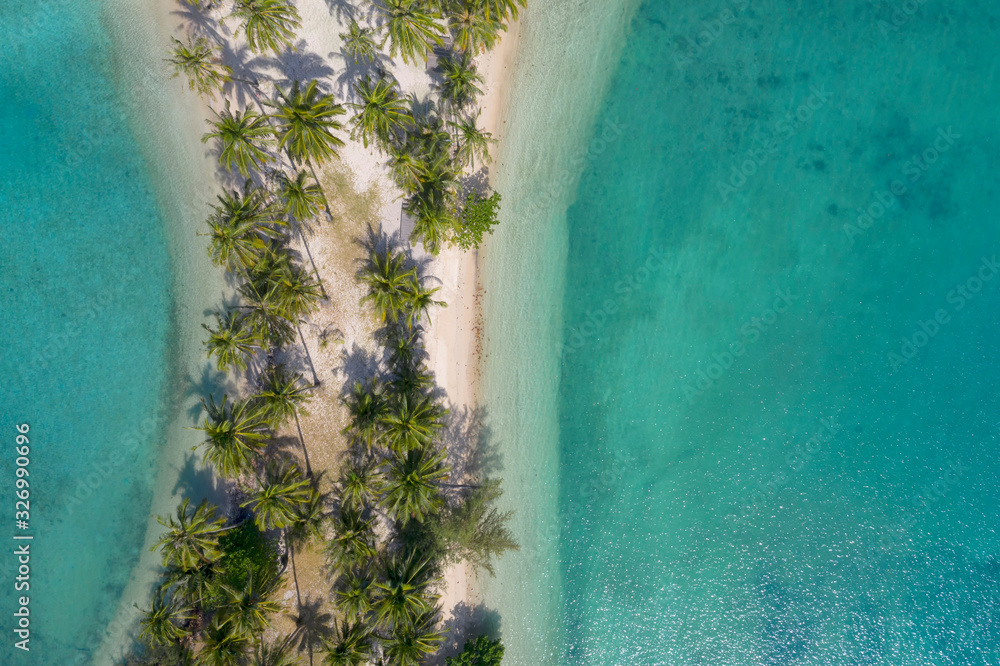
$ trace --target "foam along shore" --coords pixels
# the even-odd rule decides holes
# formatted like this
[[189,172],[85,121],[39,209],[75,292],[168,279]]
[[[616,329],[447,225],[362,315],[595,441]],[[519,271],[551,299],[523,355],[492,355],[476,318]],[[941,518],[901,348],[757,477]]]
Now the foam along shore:
[[[157,197],[174,219],[173,239],[177,266],[178,388],[212,373],[202,347],[204,314],[217,308],[223,288],[222,273],[208,262],[201,232],[211,202],[222,184],[217,182],[215,161],[201,141],[210,112],[208,104],[186,89],[183,79],[172,79],[163,62],[172,38],[186,26],[176,0],[166,0],[138,9],[124,9],[125,0],[113,0],[121,52],[129,63],[123,72],[122,85],[136,87],[134,124],[155,128],[145,132],[147,163],[159,160],[163,186]],[[356,259],[344,248],[355,239],[319,227],[309,238],[309,249],[331,298],[313,318],[316,328],[306,333],[305,342],[322,383],[301,422],[314,468],[336,470],[342,452],[322,433],[339,432],[347,418],[338,393],[348,378],[341,354],[326,352],[325,333],[337,330],[344,350],[373,351],[371,312],[358,304],[363,293],[355,279]],[[172,513],[185,494],[196,501],[204,495],[224,509],[227,503],[211,473],[200,467],[201,453],[191,451],[203,438],[194,430],[201,395],[178,394],[168,429],[143,553],[95,660],[96,664],[114,663],[136,634],[140,613],[136,606],[147,607],[160,567],[160,553],[149,551],[163,531],[155,517]],[[447,247],[435,258],[417,247],[411,248],[416,259],[428,262],[425,273],[441,280],[439,295],[449,306],[434,310],[425,339],[430,368],[447,394],[446,404],[453,414],[471,413],[476,407],[478,305],[476,295],[477,255]],[[298,0],[302,26],[297,32],[297,53],[308,54],[308,71],[272,71],[278,85],[290,85],[289,75],[324,80],[341,103],[354,101],[350,87],[339,82],[345,67],[339,36],[351,22],[346,15],[333,15],[325,0]],[[368,198],[368,212],[389,236],[399,233],[403,200],[385,165],[383,156],[344,135],[347,144],[341,149],[335,177],[326,171],[319,176],[329,190],[329,177],[344,178],[349,189]],[[514,23],[494,50],[476,60],[485,85],[480,126],[502,138],[502,104],[516,51],[518,28]],[[442,592],[442,618],[447,624],[456,605],[475,603],[474,577],[461,565],[447,571]],[[389,68],[404,92],[426,97],[432,92],[429,68],[396,62]],[[319,563],[304,556],[299,563],[299,581],[305,592],[328,590]],[[449,451],[451,458],[469,459],[469,451]],[[333,226],[345,223],[338,214]]]

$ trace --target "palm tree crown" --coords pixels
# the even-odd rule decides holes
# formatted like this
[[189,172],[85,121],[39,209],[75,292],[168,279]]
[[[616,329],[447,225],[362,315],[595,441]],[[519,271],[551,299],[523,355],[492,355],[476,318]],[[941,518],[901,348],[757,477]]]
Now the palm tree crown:
[[426,517],[438,511],[444,505],[438,489],[438,484],[448,478],[448,469],[444,461],[444,455],[435,451],[430,447],[411,450],[404,454],[396,453],[389,463],[384,501],[389,512],[404,525],[412,519],[423,522]]
[[213,131],[206,133],[202,138],[203,143],[217,138],[221,143],[220,162],[229,169],[235,168],[244,176],[248,176],[251,171],[269,159],[265,149],[272,131],[265,118],[250,110],[231,112],[228,101],[221,114],[213,110],[217,119],[209,122],[213,127]]
[[352,137],[360,136],[367,149],[369,141],[376,142],[383,148],[390,146],[392,138],[412,120],[407,103],[399,94],[394,82],[385,77],[373,82],[369,76],[355,83],[355,92],[363,103],[351,105],[357,112],[352,121],[354,127]]
[[278,55],[284,47],[292,45],[295,35],[294,30],[301,27],[301,21],[297,9],[285,0],[236,0],[232,14],[241,20],[240,30],[246,35],[249,46],[257,54],[269,49]]
[[224,316],[216,315],[217,329],[213,329],[206,325],[202,325],[210,334],[209,339],[204,343],[209,357],[215,356],[218,370],[224,372],[230,367],[234,366],[242,371],[247,369],[249,360],[259,348],[259,342],[246,325],[245,320],[238,311],[229,311]]
[[384,7],[380,6],[384,13],[386,35],[382,38],[382,46],[389,42],[391,57],[401,56],[406,63],[414,63],[425,59],[432,45],[442,45],[442,30],[436,21],[437,15],[417,0],[384,0]]
[[439,86],[442,98],[454,108],[462,109],[474,102],[477,96],[481,95],[483,91],[479,86],[483,81],[472,61],[471,55],[467,52],[448,55],[440,60],[439,65],[444,80]]
[[269,436],[266,415],[261,407],[249,401],[238,400],[228,403],[228,396],[224,396],[221,405],[217,405],[212,396],[202,403],[208,415],[201,429],[207,434],[203,444],[206,448],[205,459],[214,464],[220,473],[226,476],[235,477],[253,469],[253,461],[259,454]]
[[167,60],[174,66],[174,78],[182,73],[188,77],[190,90],[195,90],[204,95],[220,89],[230,80],[232,72],[230,68],[218,62],[218,48],[214,46],[205,38],[198,38],[185,43],[172,37],[173,46],[172,57]]
[[294,217],[300,221],[308,220],[316,216],[322,207],[324,200],[322,190],[315,181],[310,182],[306,172],[300,171],[293,180],[283,173],[279,177],[278,196],[282,202],[285,213]]
[[255,522],[259,529],[284,528],[296,522],[299,508],[310,500],[313,490],[296,465],[269,465],[261,488],[247,501],[242,506],[251,508],[255,515]]
[[406,268],[407,259],[405,255],[387,249],[381,252],[371,251],[368,263],[362,271],[359,278],[369,286],[369,292],[361,302],[372,301],[379,317],[384,321],[395,321],[400,318],[411,298],[416,277],[415,267]]
[[186,497],[176,510],[176,521],[171,515],[166,521],[162,518],[158,518],[159,523],[168,529],[154,547],[162,550],[164,565],[173,565],[186,569],[196,568],[201,563],[212,563],[221,556],[218,541],[218,537],[223,530],[224,519],[216,517],[215,508],[206,501],[202,501],[191,514],[188,510],[191,501]]
[[344,141],[333,134],[343,128],[335,118],[345,113],[344,107],[335,103],[332,95],[323,95],[319,90],[317,81],[312,80],[303,89],[297,80],[288,95],[282,94],[282,103],[269,102],[278,109],[272,117],[277,123],[276,133],[281,147],[286,149],[295,161],[303,161],[312,158],[322,161],[336,155],[336,149],[344,145]]
[[279,211],[268,202],[268,193],[247,180],[242,193],[237,191],[227,192],[218,197],[219,205],[213,206],[214,213],[209,219],[210,234],[209,255],[215,265],[224,266],[235,273],[245,273],[247,269],[256,264],[268,249],[267,243],[282,238],[283,234],[280,228],[287,223],[279,217]]
[[371,35],[373,31],[367,28],[362,28],[356,21],[352,20],[347,33],[340,34],[343,44],[343,50],[346,56],[350,58],[356,63],[363,60],[371,62],[377,57],[377,46]]

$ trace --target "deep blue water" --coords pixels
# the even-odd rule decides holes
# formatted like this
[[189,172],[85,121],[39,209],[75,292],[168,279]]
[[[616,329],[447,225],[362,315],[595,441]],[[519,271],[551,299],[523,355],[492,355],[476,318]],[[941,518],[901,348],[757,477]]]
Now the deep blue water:
[[646,1],[636,18],[588,153],[590,158],[568,217],[570,241],[560,399],[560,492],[563,664],[615,665],[980,665],[1000,663],[1000,460],[997,450],[1000,415],[1000,237],[999,6],[994,2],[746,1]]
[[142,545],[150,503],[169,362],[168,336],[172,306],[170,263],[163,228],[145,168],[122,109],[111,66],[111,42],[101,22],[102,3],[95,0],[5,0],[0,6],[0,287],[4,305],[0,328],[0,395],[3,454],[0,458],[5,528],[0,537],[13,544],[13,480],[15,423],[30,424],[31,454],[31,541],[31,653],[14,652],[12,624],[14,562],[4,555],[0,662],[53,665],[83,662],[99,644]]

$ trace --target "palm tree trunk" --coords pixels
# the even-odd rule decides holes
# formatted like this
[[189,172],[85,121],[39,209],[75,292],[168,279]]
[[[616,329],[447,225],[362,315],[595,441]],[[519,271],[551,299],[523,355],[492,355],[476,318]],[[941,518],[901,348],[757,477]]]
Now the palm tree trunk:
[[319,379],[303,335],[300,324],[296,322],[296,327],[299,333],[301,342],[303,346],[310,368],[314,378],[314,387],[318,387],[321,383]]
[[298,411],[297,409],[294,414],[301,445],[303,451],[307,474],[313,481],[313,475],[308,454],[299,420]]
[[304,233],[301,227],[301,223],[296,219],[294,225],[299,234],[309,260],[320,286],[323,297],[325,300],[329,301],[329,297],[325,289],[324,284],[314,260],[309,247]]
[[327,196],[310,158],[306,158],[306,162],[316,182],[319,187],[324,199],[324,204],[328,218],[328,221],[332,222],[333,220],[332,212],[330,208]]
[[302,608],[302,600],[299,586],[297,578],[297,572],[294,555],[294,549],[286,529],[285,534],[285,539],[288,549],[293,578],[297,599],[298,607]]

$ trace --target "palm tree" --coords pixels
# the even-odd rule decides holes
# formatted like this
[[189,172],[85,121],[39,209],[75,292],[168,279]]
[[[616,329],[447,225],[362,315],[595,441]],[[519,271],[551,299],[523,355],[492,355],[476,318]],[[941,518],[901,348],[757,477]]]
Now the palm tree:
[[201,562],[192,569],[171,564],[165,568],[159,590],[163,591],[170,590],[174,598],[197,610],[204,608],[207,602],[215,592],[217,586],[216,575],[219,571],[218,562],[214,561],[210,563]]
[[361,137],[367,149],[370,140],[377,143],[381,149],[385,149],[391,145],[393,137],[407,126],[412,120],[407,102],[400,96],[395,83],[384,76],[373,83],[370,76],[355,82],[355,91],[362,103],[349,105],[357,111],[352,120],[353,127],[352,138]]
[[161,588],[154,596],[151,609],[143,612],[143,617],[140,623],[141,631],[139,635],[139,640],[152,647],[163,646],[179,642],[188,635],[188,630],[182,625],[194,618],[194,614],[189,606],[183,605],[175,599],[169,598]]
[[496,15],[489,12],[484,0],[449,0],[447,13],[449,29],[453,37],[454,48],[465,52],[474,53],[491,50],[497,41],[499,31],[505,28]]
[[429,575],[429,561],[419,559],[412,552],[405,556],[398,553],[384,561],[383,580],[375,583],[376,593],[375,608],[378,622],[386,626],[399,626],[415,619],[433,609],[433,603],[436,598],[430,594],[428,589],[432,581]]
[[339,578],[334,589],[335,603],[338,609],[348,618],[360,618],[366,615],[372,610],[377,590],[374,580],[367,566],[350,568]]
[[476,84],[483,84],[483,78],[478,75],[470,54],[466,52],[453,53],[441,59],[438,65],[443,77],[443,81],[438,87],[444,101],[448,103],[453,110],[460,110],[474,102],[477,96],[483,93],[482,89]]
[[390,157],[389,166],[396,184],[403,190],[409,194],[415,193],[420,187],[420,180],[425,170],[425,163],[411,151],[409,146],[391,145],[390,150]]
[[250,110],[231,112],[228,100],[221,114],[213,110],[216,116],[216,121],[208,121],[214,130],[205,134],[202,138],[203,143],[213,139],[219,139],[221,146],[219,161],[231,171],[234,167],[244,176],[249,176],[251,169],[256,169],[269,159],[265,149],[268,144],[272,130],[264,117]]
[[443,43],[441,26],[436,21],[438,15],[424,6],[417,0],[384,0],[384,6],[377,5],[384,15],[386,33],[381,42],[383,48],[387,42],[390,44],[389,55],[394,58],[398,55],[407,63],[415,63],[419,60],[425,60],[433,44],[439,46]]
[[260,488],[241,506],[250,507],[254,514],[255,523],[261,531],[276,528],[284,528],[295,523],[301,506],[309,501],[313,492],[308,480],[303,477],[298,467],[294,465],[274,465],[268,466]]
[[419,328],[415,328],[403,326],[392,327],[387,331],[384,345],[389,352],[389,366],[392,371],[397,374],[406,368],[420,366],[426,357],[426,353],[421,342]]
[[324,161],[336,155],[336,149],[344,145],[344,141],[333,134],[342,129],[342,125],[335,118],[345,113],[344,107],[335,103],[333,96],[321,94],[318,88],[318,81],[312,80],[303,89],[297,80],[294,84],[288,96],[279,90],[283,102],[268,102],[278,110],[271,117],[277,124],[275,132],[281,147],[287,150],[292,159],[300,162],[312,159]]
[[232,70],[218,61],[218,48],[214,46],[205,38],[197,38],[185,43],[173,38],[172,58],[167,59],[174,67],[174,78],[182,74],[188,76],[190,90],[197,90],[201,95],[206,95],[222,88],[231,78]]
[[232,14],[241,20],[240,30],[246,35],[249,46],[256,54],[268,49],[279,55],[283,48],[291,46],[295,37],[295,29],[301,28],[301,19],[295,7],[285,0],[236,0]]
[[445,197],[438,194],[427,198],[419,195],[410,199],[404,207],[409,213],[417,218],[410,238],[411,242],[421,242],[428,251],[436,255],[448,238],[450,233],[456,226],[456,218],[452,208],[444,201]]
[[216,561],[222,555],[218,541],[219,535],[229,528],[223,528],[224,518],[216,518],[215,507],[204,500],[197,506],[193,513],[188,512],[190,500],[186,497],[176,510],[177,521],[170,515],[166,521],[158,516],[158,523],[169,529],[152,548],[161,548],[164,566],[173,565],[186,569],[196,568],[201,563],[210,564]]
[[303,379],[300,374],[287,371],[282,364],[269,366],[265,372],[262,390],[255,396],[264,407],[273,427],[279,428],[290,419],[294,418],[305,460],[308,477],[312,477],[311,467],[299,419],[299,413],[307,414],[303,406],[312,398],[307,389],[302,383]]
[[312,539],[324,539],[326,535],[327,512],[326,507],[327,495],[314,490],[310,494],[308,500],[298,505],[295,512],[295,521],[286,530],[286,536],[291,544],[299,545],[307,542]]
[[401,453],[428,445],[443,425],[441,418],[446,412],[429,397],[417,398],[404,394],[394,401],[382,420],[389,447],[395,451]]
[[350,424],[344,429],[344,433],[352,436],[363,443],[369,452],[380,435],[381,417],[385,412],[387,404],[380,385],[374,380],[364,384],[359,381],[355,382],[351,394],[344,401],[351,415]]
[[362,511],[368,506],[375,504],[382,490],[383,482],[382,476],[375,464],[370,462],[350,463],[343,471],[340,483],[341,489],[341,501],[343,506],[351,510]]
[[296,322],[303,316],[314,310],[318,302],[322,297],[318,281],[312,275],[290,260],[288,254],[277,256],[271,267],[271,271],[267,276],[275,303],[283,312],[289,321]]
[[238,588],[228,585],[220,585],[224,599],[219,609],[221,625],[236,635],[251,638],[259,636],[270,624],[268,616],[284,610],[280,602],[273,599],[283,584],[279,575],[263,576],[250,573],[242,587]]
[[267,422],[266,414],[260,406],[252,401],[236,400],[228,404],[228,396],[224,395],[222,405],[217,405],[212,396],[202,402],[207,414],[204,425],[198,428],[206,433],[204,459],[214,464],[221,474],[228,477],[237,477],[248,471],[255,473],[252,462],[258,457],[270,434]]
[[283,234],[280,228],[286,224],[281,218],[278,209],[268,201],[268,193],[248,180],[245,184],[242,193],[238,191],[226,192],[218,197],[219,205],[212,206],[214,212],[209,219],[210,235],[209,254],[214,264],[225,267],[235,273],[244,274],[261,260],[268,250],[268,243],[281,239]]
[[302,223],[318,215],[320,208],[325,205],[325,196],[322,189],[316,181],[308,182],[308,177],[304,171],[299,171],[294,181],[282,173],[278,176],[278,196],[283,205],[285,213],[293,217],[298,222],[295,226],[317,277],[321,294],[325,300],[327,295],[309,248],[303,229]]
[[456,132],[457,140],[456,158],[461,165],[467,166],[471,169],[475,169],[475,161],[477,157],[482,164],[492,162],[489,153],[489,146],[496,142],[491,133],[480,130],[477,125],[478,113],[475,118],[463,119],[458,122],[450,122],[449,126]]
[[323,192],[317,183],[308,181],[309,176],[304,171],[300,171],[293,180],[283,173],[279,175],[277,194],[283,205],[284,212],[300,221],[309,220],[317,215],[323,204]]
[[288,371],[283,364],[272,364],[264,371],[262,390],[253,397],[259,400],[273,428],[279,428],[293,418],[297,419],[299,413],[306,414],[304,406],[311,398],[307,388],[301,384],[303,378],[300,374]]
[[443,301],[434,300],[433,295],[440,290],[440,287],[428,289],[417,283],[415,291],[411,295],[408,313],[408,327],[412,329],[418,324],[421,317],[425,316],[429,319],[429,310],[431,306],[447,307],[447,303]]
[[444,505],[438,489],[438,484],[447,479],[449,471],[444,461],[444,455],[429,447],[413,449],[404,454],[396,453],[389,462],[387,476],[387,483],[383,499],[385,505],[390,514],[405,525],[413,518],[422,523],[427,516],[437,512]]
[[217,326],[215,330],[204,324],[202,325],[210,335],[209,339],[204,342],[209,358],[215,355],[218,370],[224,372],[233,366],[244,372],[248,366],[248,361],[260,347],[259,341],[247,327],[244,318],[236,311],[229,311],[224,316],[216,315]]
[[434,385],[434,377],[425,371],[422,364],[401,365],[394,371],[395,375],[390,383],[391,390],[398,395],[417,396]]
[[197,663],[201,666],[241,666],[251,645],[250,637],[233,631],[230,625],[223,622],[217,617],[204,634],[202,648],[199,654]]
[[382,321],[395,321],[399,319],[410,300],[416,278],[416,267],[404,268],[407,260],[404,254],[387,249],[381,252],[373,250],[370,254],[368,264],[361,270],[360,279],[368,285],[370,291],[361,302],[372,301],[378,315]]
[[390,637],[383,643],[389,666],[419,666],[424,663],[427,656],[437,651],[443,639],[442,633],[436,629],[438,610],[432,609],[421,614],[411,621],[394,626]]
[[526,7],[527,0],[485,0],[489,15],[505,23],[512,19],[517,21],[519,13],[519,8]]
[[353,19],[347,32],[339,35],[343,42],[343,49],[345,56],[358,63],[362,60],[373,62],[377,56],[377,46],[372,36],[373,29],[363,28]]
[[299,662],[297,658],[291,653],[291,645],[286,641],[270,643],[261,642],[257,644],[249,662],[249,666],[296,666]]
[[327,666],[363,666],[368,663],[372,653],[371,642],[371,631],[361,622],[350,622],[346,619],[335,625],[332,635],[324,641],[324,649],[326,653],[323,663]]
[[361,565],[376,554],[375,545],[374,518],[364,519],[359,510],[343,506],[332,522],[334,537],[328,543],[326,549],[328,561],[332,569],[336,571],[346,571],[357,565]]

